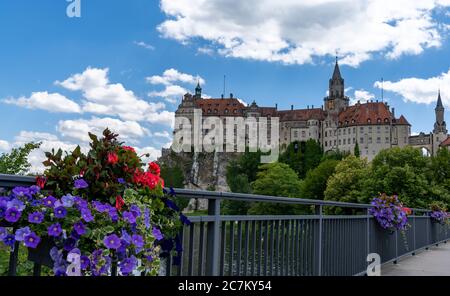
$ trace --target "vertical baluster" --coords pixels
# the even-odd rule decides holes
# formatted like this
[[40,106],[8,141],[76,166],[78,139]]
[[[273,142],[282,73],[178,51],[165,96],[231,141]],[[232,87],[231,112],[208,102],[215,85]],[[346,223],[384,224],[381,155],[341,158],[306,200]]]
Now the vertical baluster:
[[229,266],[229,275],[232,276],[234,275],[233,267],[234,259],[234,221],[231,221],[230,224],[230,247]]
[[188,269],[188,274],[189,276],[193,276],[194,264],[194,237],[195,225],[193,222],[190,226],[189,237],[189,250]]
[[8,276],[16,276],[16,272],[18,263],[18,258],[19,246],[20,246],[18,241],[16,241],[14,245],[14,251],[13,249],[10,253],[9,263]]
[[281,223],[281,229],[280,227],[281,235],[281,260],[280,271],[280,275],[284,275],[285,254],[285,220],[282,220]]
[[198,271],[197,275],[200,276],[204,275],[203,274],[203,266],[204,248],[204,223],[203,221],[199,223],[200,230],[199,237],[199,241],[198,264]]
[[252,254],[251,271],[251,276],[255,276],[255,262],[256,258],[255,254],[256,246],[256,222],[254,219],[252,222]]
[[264,276],[267,276],[267,272],[268,254],[268,231],[269,233],[268,225],[269,221],[267,219],[265,222],[265,228],[264,245],[264,267],[263,265],[264,273],[263,271]]
[[280,242],[279,237],[280,229],[280,225],[281,221],[277,219],[276,224],[276,231],[275,238],[276,252],[275,259],[276,257],[275,274],[277,277],[279,274],[279,269],[280,263],[279,256],[280,252],[279,248]]
[[287,225],[286,230],[286,256],[285,275],[288,276],[289,276],[290,263],[291,256],[290,255],[290,236],[291,224],[291,220],[286,220]]
[[182,275],[182,271],[184,264],[184,246],[185,248],[184,241],[184,233],[185,227],[183,226],[181,231],[179,235],[180,240],[182,244],[182,248],[183,248],[179,264],[177,272],[177,276],[181,276]]
[[258,276],[261,276],[262,251],[262,234],[263,236],[262,231],[263,233],[262,225],[263,221],[259,221],[259,225],[258,227],[259,233],[258,238],[258,270],[257,272]]
[[274,268],[273,264],[274,262],[274,247],[275,243],[274,228],[275,221],[273,219],[270,224],[271,224],[270,229],[270,245],[271,243],[270,252],[270,276],[273,276],[274,274],[273,270]]
[[238,246],[237,251],[237,275],[240,276],[241,274],[241,254],[242,236],[242,223],[240,220],[238,223],[238,229],[237,233],[238,237],[238,243],[237,241]]
[[226,250],[226,222],[222,222],[221,237],[221,255],[220,272],[220,276],[223,276],[225,271]]
[[249,246],[248,242],[249,240],[249,226],[250,222],[246,220],[245,225],[245,232],[244,251],[244,276],[246,276],[248,272],[248,264]]

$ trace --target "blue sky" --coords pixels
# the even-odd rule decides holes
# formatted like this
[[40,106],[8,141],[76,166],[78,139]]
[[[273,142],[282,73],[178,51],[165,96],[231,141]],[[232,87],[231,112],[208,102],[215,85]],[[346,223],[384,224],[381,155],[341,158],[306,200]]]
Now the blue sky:
[[[247,102],[256,101],[259,105],[274,106],[277,102],[280,109],[288,109],[292,103],[297,109],[310,105],[321,106],[326,93],[336,50],[341,58],[341,71],[345,79],[348,97],[380,99],[380,89],[373,84],[383,77],[385,81],[385,96],[398,115],[403,113],[412,125],[412,132],[431,132],[434,121],[434,102],[440,87],[445,106],[450,108],[450,49],[449,45],[450,3],[445,0],[401,1],[389,4],[380,1],[288,1],[284,5],[271,0],[242,2],[235,0],[186,0],[81,1],[81,18],[66,17],[66,0],[15,1],[0,1],[0,119],[0,150],[5,151],[28,140],[46,141],[43,149],[58,146],[69,148],[76,144],[85,145],[86,139],[82,135],[85,130],[98,130],[105,124],[111,124],[124,133],[124,140],[156,157],[160,148],[169,142],[171,112],[175,111],[184,90],[193,91],[195,80],[204,79],[203,92],[211,97],[220,97],[223,86],[223,74],[227,76],[227,96],[230,92]],[[127,102],[139,102],[143,107],[131,108],[124,113]],[[57,99],[65,103],[56,109],[52,103]],[[34,155],[35,166],[40,160],[38,155]],[[113,101],[124,100],[119,107]]]

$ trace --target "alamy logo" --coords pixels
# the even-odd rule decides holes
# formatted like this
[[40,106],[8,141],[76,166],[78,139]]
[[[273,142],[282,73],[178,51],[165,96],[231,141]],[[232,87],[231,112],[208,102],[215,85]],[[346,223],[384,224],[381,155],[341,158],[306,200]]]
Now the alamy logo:
[[68,6],[67,7],[66,13],[69,18],[73,18],[75,17],[80,18],[81,16],[81,0],[67,0],[65,1],[70,2]]
[[366,272],[368,276],[381,276],[381,258],[379,254],[375,253],[368,254],[367,261],[369,264]]
[[256,152],[259,150],[265,154],[261,156],[261,163],[271,163],[277,161],[279,153],[279,118],[275,117],[271,117],[269,121],[264,117],[257,118],[253,117],[234,117],[232,116],[223,118],[210,116],[203,119],[201,110],[194,110],[192,118],[182,117],[176,117],[175,122],[175,129],[172,147],[172,150],[177,153],[184,152],[192,152],[192,147],[196,153],[207,152],[245,152],[247,147],[250,152]]

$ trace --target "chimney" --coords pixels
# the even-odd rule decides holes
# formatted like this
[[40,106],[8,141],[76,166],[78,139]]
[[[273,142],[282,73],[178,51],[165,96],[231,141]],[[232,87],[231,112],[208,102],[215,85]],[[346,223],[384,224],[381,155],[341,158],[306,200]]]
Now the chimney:
[[291,105],[291,111],[295,110],[294,109],[294,105]]
[[393,118],[395,118],[395,108],[392,108],[391,111]]
[[224,99],[224,95],[222,93],[221,98]]
[[278,108],[278,104],[276,104],[275,107],[276,111]]
[[233,93],[230,93],[230,98],[233,98]]

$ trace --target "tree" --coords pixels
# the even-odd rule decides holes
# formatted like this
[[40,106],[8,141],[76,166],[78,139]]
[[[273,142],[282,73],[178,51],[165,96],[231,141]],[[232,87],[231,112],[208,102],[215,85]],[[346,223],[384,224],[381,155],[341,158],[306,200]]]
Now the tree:
[[[185,179],[184,176],[182,169],[178,166],[172,167],[163,164],[162,166],[161,164],[161,176],[164,180],[165,184],[166,187],[179,188],[183,188]],[[181,198],[175,197],[174,200],[177,205],[180,209],[183,209],[187,207],[189,203],[189,199],[185,198]]]
[[[260,170],[257,174],[257,179],[252,184],[253,193],[261,195],[276,196],[297,198],[300,197],[300,189],[301,183],[295,171],[290,168],[287,164],[277,163],[270,164],[267,164],[260,166]],[[259,203],[253,203],[249,211],[250,214],[267,214],[272,215],[281,214],[286,215],[298,213],[302,208],[298,206],[284,204],[264,203]]]
[[356,140],[356,143],[354,149],[354,156],[356,157],[360,157],[360,150],[358,142]]
[[5,153],[0,156],[0,173],[4,174],[17,175],[23,175],[27,173],[31,165],[28,161],[28,157],[31,152],[36,149],[40,147],[41,143],[35,143],[31,142],[33,143],[28,143],[21,147],[17,148],[13,148],[10,153]]
[[339,161],[331,159],[326,159],[318,166],[314,169],[309,171],[308,172],[305,179],[303,180],[301,188],[301,194],[302,198],[311,199],[315,199],[324,200],[324,193],[326,189],[328,179],[334,174],[336,166],[338,165]]
[[323,156],[323,151],[320,145],[317,141],[311,139],[305,142],[299,142],[297,141],[290,144],[283,153],[279,156],[279,162],[287,164],[298,174],[299,178],[303,179],[306,175],[309,170],[313,169],[319,165]]
[[[362,193],[364,179],[367,178],[369,166],[366,159],[361,159],[351,155],[338,163],[335,169],[335,173],[329,178],[326,189],[324,193],[324,199],[326,200],[344,202],[359,203],[357,202],[365,201],[364,196]],[[332,209],[331,212],[342,213],[343,209],[337,208],[339,209]]]
[[370,173],[366,179],[364,189],[365,199],[361,201],[367,202],[380,193],[385,193],[389,195],[398,195],[400,200],[405,203],[406,206],[410,207],[427,208],[430,200],[429,189],[429,183],[427,177],[427,173],[430,163],[430,159],[422,154],[421,150],[410,147],[400,148],[399,147],[383,150],[373,159]]

